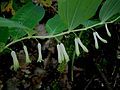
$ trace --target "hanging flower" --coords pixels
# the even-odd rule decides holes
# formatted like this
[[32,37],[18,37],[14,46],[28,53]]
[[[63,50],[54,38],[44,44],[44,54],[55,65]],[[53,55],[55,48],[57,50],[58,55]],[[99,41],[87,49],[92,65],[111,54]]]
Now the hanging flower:
[[16,53],[14,52],[16,51],[12,51],[11,54],[11,55],[13,59],[13,67],[16,72],[20,66],[19,65],[19,64]]
[[69,61],[69,57],[67,53],[63,44],[61,43],[57,45],[58,57],[58,62],[61,63],[65,60],[67,63]]
[[100,35],[96,32],[95,32],[97,37],[99,37],[97,38],[103,42],[103,43],[107,43],[107,40],[106,40],[99,36]]
[[64,58],[66,61],[67,63],[69,61],[69,57],[67,53],[63,44],[61,43],[60,45],[62,53],[63,53]]
[[111,34],[108,28],[107,24],[105,24],[105,26],[108,36],[111,37]]
[[75,41],[75,51],[77,56],[81,55],[80,54],[78,43],[78,41],[76,37],[74,41]]
[[58,43],[57,47],[58,55],[58,62],[61,63],[63,63],[61,62],[65,60],[64,59],[63,55],[61,51],[60,45]]
[[28,51],[26,46],[24,44],[23,48],[25,53],[26,59],[26,63],[28,63],[26,64],[31,63],[31,61],[29,57]]
[[75,51],[77,56],[81,55],[80,54],[79,47],[78,45],[80,45],[82,49],[86,52],[90,52],[88,50],[83,44],[80,39],[81,38],[75,38],[74,42],[75,40]]
[[93,32],[93,36],[95,41],[95,48],[98,49],[99,47],[97,37],[95,32]]
[[93,34],[95,42],[95,48],[98,49],[99,48],[97,38],[104,43],[107,43],[107,40],[103,39],[97,32],[93,32]]
[[43,60],[42,57],[41,49],[41,45],[42,44],[38,43],[38,58],[37,62],[41,62]]
[[88,50],[83,44],[80,39],[81,38],[77,38],[77,41],[82,48],[85,52],[88,52]]

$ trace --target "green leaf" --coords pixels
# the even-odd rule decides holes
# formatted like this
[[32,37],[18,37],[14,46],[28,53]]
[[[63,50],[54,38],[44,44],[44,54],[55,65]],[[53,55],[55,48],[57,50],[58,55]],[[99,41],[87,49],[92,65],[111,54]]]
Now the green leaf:
[[103,5],[100,11],[99,16],[101,21],[104,22],[111,18],[112,16],[118,13],[120,13],[120,0],[106,0],[106,1]]
[[28,34],[28,33],[23,30],[24,29],[16,28],[18,29],[14,28],[16,29],[11,29],[9,30],[10,36],[11,36],[13,40],[17,40],[17,39],[22,37]]
[[88,27],[96,24],[100,22],[101,21],[95,20],[87,20],[83,22],[82,25],[85,25],[83,26]]
[[0,54],[4,49],[6,43],[7,43],[9,36],[9,32],[8,28],[0,28]]
[[16,12],[15,16],[12,17],[12,21],[13,20],[17,21],[30,28],[31,29],[33,29],[38,22],[42,19],[45,13],[45,11],[42,7],[34,5],[32,2],[30,2],[28,3],[21,8]]
[[[106,20],[110,22],[111,21],[115,20],[116,18],[117,20],[115,22],[119,22],[120,21],[120,13],[113,15],[110,19]],[[118,18],[118,19],[117,19]]]
[[45,11],[42,7],[38,6],[36,6],[31,2],[28,3],[21,8],[16,12],[15,16],[12,17],[12,20],[17,21],[22,24],[31,29],[20,29],[22,28],[12,29],[11,28],[10,33],[13,39],[17,39],[26,35],[27,34],[31,35],[35,33],[34,32],[33,29],[38,22],[42,19],[45,13]]
[[0,27],[6,27],[15,28],[18,27],[16,28],[28,29],[27,27],[15,21],[14,21],[0,17]]
[[50,18],[46,24],[46,29],[48,33],[48,34],[52,35],[55,34],[60,33],[66,30],[67,28],[63,22],[61,20],[59,16],[60,15],[55,15],[51,20]]
[[[0,17],[0,27],[9,27],[7,30],[5,30],[4,31],[2,30],[2,31],[0,30],[0,35],[3,35],[1,37],[4,38],[4,34],[5,34],[5,37],[7,33],[4,33],[4,32],[8,32],[9,29],[9,32],[13,38],[14,37],[15,40],[17,36],[19,39],[21,36],[23,36],[27,34],[27,32],[30,30],[29,28],[17,22],[17,21],[9,20],[10,19],[2,18],[2,17]],[[4,29],[2,28],[2,29]],[[10,28],[12,28],[10,29]],[[17,29],[16,28],[17,28]],[[20,31],[19,31],[20,30]],[[4,33],[4,34],[3,33]]]
[[75,28],[81,24],[83,22],[91,18],[96,12],[98,8],[98,7],[100,4],[102,0],[58,0],[58,12],[60,16],[67,26],[69,30],[71,30]]
[[8,29],[4,28],[1,28],[0,31],[0,42],[6,43],[8,39],[9,35],[9,33]]

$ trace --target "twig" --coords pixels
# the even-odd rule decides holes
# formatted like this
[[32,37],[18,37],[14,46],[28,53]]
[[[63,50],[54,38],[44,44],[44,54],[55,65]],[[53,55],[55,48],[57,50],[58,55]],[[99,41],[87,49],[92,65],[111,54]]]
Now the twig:
[[83,89],[86,90],[87,90],[88,87],[92,82],[95,76],[94,75],[91,79],[90,81],[89,79],[89,81],[85,88]]
[[101,72],[100,65],[98,64],[94,64],[98,67],[97,68],[99,71],[101,75],[101,76],[105,82],[106,86],[107,86],[108,90],[112,90],[112,89],[106,77],[102,71]]

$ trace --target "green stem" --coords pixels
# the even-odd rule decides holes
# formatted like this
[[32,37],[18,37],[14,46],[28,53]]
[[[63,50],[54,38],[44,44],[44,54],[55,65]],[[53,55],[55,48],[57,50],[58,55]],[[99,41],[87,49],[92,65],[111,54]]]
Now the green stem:
[[117,18],[109,22],[106,23],[113,23],[119,19],[120,19],[120,16],[117,17]]
[[[75,56],[75,52],[74,50],[73,54],[71,67],[71,81],[75,80],[73,78],[73,76],[74,72],[73,74],[74,64]],[[79,39],[82,35],[83,31],[81,31],[79,35]]]
[[88,27],[82,28],[81,29],[69,30],[65,32],[63,32],[59,34],[54,35],[42,36],[29,36],[21,38],[17,40],[13,41],[10,43],[6,45],[4,49],[9,47],[11,45],[17,42],[27,39],[32,39],[30,38],[37,39],[41,39],[52,38],[60,36],[71,33],[81,31],[87,30],[96,26],[102,25],[106,23],[107,24],[108,23],[112,23],[119,19],[120,17],[120,16],[115,19],[109,22],[101,22]]
[[73,76],[74,72],[73,74],[74,69],[73,71],[74,67],[74,63],[75,57],[75,52],[74,50],[73,55],[71,67],[71,81],[74,81]]

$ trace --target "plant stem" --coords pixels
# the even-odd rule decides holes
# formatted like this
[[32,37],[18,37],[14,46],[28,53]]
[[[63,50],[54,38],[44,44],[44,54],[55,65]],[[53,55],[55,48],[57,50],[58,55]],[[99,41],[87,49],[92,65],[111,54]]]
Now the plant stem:
[[73,74],[74,66],[74,62],[75,56],[75,52],[74,50],[73,55],[71,67],[71,81],[75,80],[73,78],[73,76],[74,72]]
[[[75,55],[75,51],[74,50],[73,55],[71,67],[71,81],[75,80],[73,78],[73,76],[74,72],[73,74],[74,66]],[[81,31],[79,35],[79,39],[82,35],[83,31]]]
[[107,24],[108,23],[112,23],[116,21],[120,18],[120,16],[115,19],[109,22],[101,22],[88,27],[82,28],[81,29],[69,30],[65,32],[63,32],[59,34],[54,35],[42,36],[29,36],[21,38],[17,40],[13,41],[5,46],[4,49],[8,48],[9,46],[17,42],[27,39],[32,39],[30,38],[37,39],[41,39],[52,38],[60,36],[74,32],[82,31],[87,30],[96,26],[102,25],[106,23]]

